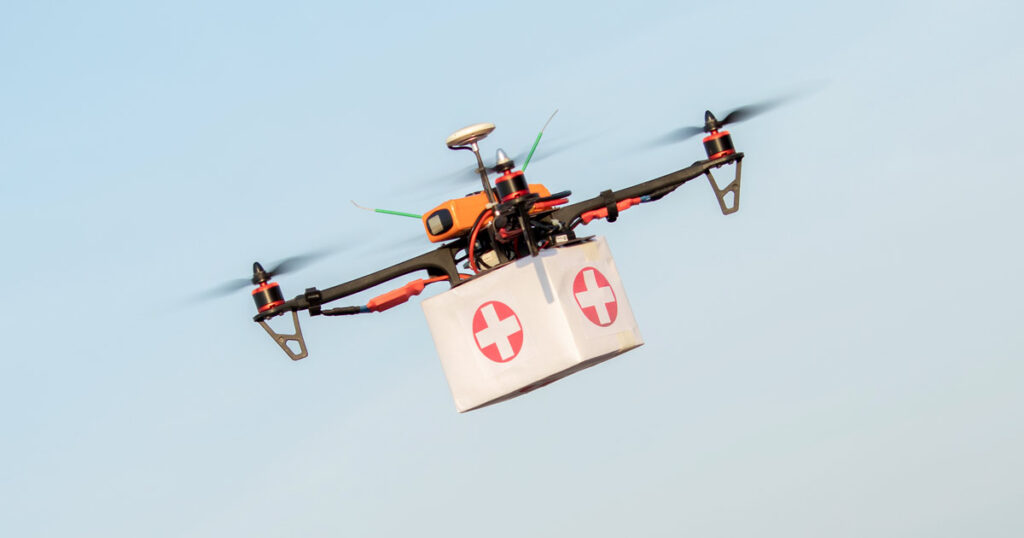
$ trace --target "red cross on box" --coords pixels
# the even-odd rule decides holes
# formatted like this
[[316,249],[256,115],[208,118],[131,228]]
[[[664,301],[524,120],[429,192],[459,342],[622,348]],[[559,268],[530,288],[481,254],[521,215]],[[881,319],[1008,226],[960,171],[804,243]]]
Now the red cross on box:
[[573,282],[573,293],[577,304],[587,319],[596,325],[603,327],[610,326],[616,319],[618,312],[618,305],[616,297],[608,280],[600,271],[593,267],[587,267],[578,272]]
[[516,313],[507,305],[498,301],[489,301],[480,306],[476,311],[473,318],[472,331],[479,350],[491,361],[502,363],[508,362],[515,358],[522,349],[524,337],[522,326]]

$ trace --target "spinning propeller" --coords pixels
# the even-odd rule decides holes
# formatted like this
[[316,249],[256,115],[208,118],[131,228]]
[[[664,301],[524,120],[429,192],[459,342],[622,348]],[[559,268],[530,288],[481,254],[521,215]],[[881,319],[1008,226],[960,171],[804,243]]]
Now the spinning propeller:
[[227,295],[250,286],[263,286],[276,276],[294,272],[334,252],[333,251],[323,250],[285,258],[267,270],[258,262],[253,262],[253,274],[250,278],[230,280],[199,295],[197,299],[211,299]]
[[[513,161],[515,165],[524,168],[531,162],[543,160],[590,141],[597,137],[596,135],[582,137],[558,144],[553,144],[539,150],[528,163],[526,159],[530,156],[530,151],[522,151],[514,155],[509,155],[499,148],[500,153],[495,156],[494,165],[486,166],[487,173],[500,173],[504,172],[503,163],[503,158]],[[479,178],[479,169],[475,167],[469,167],[453,175],[444,175],[442,179],[449,179],[453,183],[467,183]]]
[[665,145],[685,140],[702,133],[715,134],[726,125],[747,120],[784,104],[794,97],[788,96],[740,107],[731,111],[720,120],[708,109],[705,113],[705,118],[703,126],[688,126],[677,129],[655,140],[653,145]]
[[[443,176],[434,181],[446,180],[453,184],[462,183],[479,178],[482,171],[501,174],[518,165],[524,172],[532,160],[540,160],[563,152],[593,139],[596,135],[580,137],[553,145],[548,145],[535,158],[535,152],[548,126],[558,112],[557,108],[551,115],[538,133],[531,148],[527,151],[523,151],[511,156],[499,148],[493,165],[487,166],[479,159],[477,167],[470,167],[456,173]],[[486,137],[493,129],[493,124],[487,124],[491,128],[480,136],[476,140]],[[456,131],[450,138],[458,136],[462,131]],[[448,146],[456,150],[450,143]]]

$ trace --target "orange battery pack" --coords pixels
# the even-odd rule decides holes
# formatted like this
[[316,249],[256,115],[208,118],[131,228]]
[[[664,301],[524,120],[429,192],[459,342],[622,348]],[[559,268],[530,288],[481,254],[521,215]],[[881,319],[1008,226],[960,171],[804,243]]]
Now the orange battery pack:
[[[425,214],[422,218],[425,230],[431,242],[441,242],[458,236],[469,231],[476,219],[486,208],[488,201],[486,193],[481,192],[461,198],[446,201]],[[529,184],[530,193],[535,193],[542,197],[550,196],[548,189],[540,184]],[[543,208],[538,208],[531,212],[543,211]]]

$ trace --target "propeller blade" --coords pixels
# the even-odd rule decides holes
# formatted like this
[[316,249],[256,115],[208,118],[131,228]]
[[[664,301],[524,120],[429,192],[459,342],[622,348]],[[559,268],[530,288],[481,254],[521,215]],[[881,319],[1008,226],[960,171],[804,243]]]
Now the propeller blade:
[[251,279],[248,278],[244,279],[234,279],[223,283],[215,287],[195,295],[194,300],[214,299],[220,297],[232,294],[244,288],[252,286]]
[[658,146],[670,144],[682,141],[702,133],[710,132],[715,129],[719,129],[728,124],[741,122],[783,105],[805,94],[807,92],[800,92],[748,105],[742,106],[731,111],[721,119],[716,119],[714,115],[709,111],[705,113],[705,124],[701,126],[688,126],[674,130],[650,141],[647,146]]
[[300,255],[289,257],[282,260],[268,271],[268,278],[296,271],[332,253],[331,251],[323,250]]
[[[284,274],[293,272],[305,267],[318,260],[341,250],[340,248],[325,249],[283,259],[266,272],[267,279]],[[213,299],[225,296],[254,285],[251,277],[242,279],[232,279],[193,296],[192,301],[200,301]]]
[[703,127],[693,126],[689,126],[674,130],[651,141],[649,145],[658,146],[666,145],[679,142],[690,138],[704,132]]
[[722,119],[718,122],[722,125],[744,121],[758,115],[778,107],[786,103],[794,98],[794,96],[787,96],[740,107],[730,112]]
[[[549,158],[591,141],[601,135],[590,135],[558,143],[550,144],[546,145],[542,143],[532,158],[530,163]],[[447,183],[458,184],[464,184],[473,181],[480,182],[479,172],[475,166],[470,166],[456,173],[439,179],[448,179]],[[521,167],[529,152],[526,150],[510,156],[515,163],[517,167]],[[488,172],[495,172],[493,165],[488,167]]]
[[[535,153],[531,160],[531,164],[536,161],[546,159],[565,152],[571,149],[591,142],[603,135],[605,133],[601,133],[578,137],[573,139],[546,145],[542,142]],[[513,159],[516,164],[521,166],[529,152],[527,150],[516,155]]]

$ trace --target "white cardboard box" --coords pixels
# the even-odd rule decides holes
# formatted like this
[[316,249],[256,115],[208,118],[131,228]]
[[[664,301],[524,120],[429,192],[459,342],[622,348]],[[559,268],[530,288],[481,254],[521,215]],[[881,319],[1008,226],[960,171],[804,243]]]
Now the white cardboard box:
[[612,257],[603,237],[572,246],[544,250],[536,257],[524,258],[421,302],[458,411],[463,412],[516,397],[640,346],[643,342]]

